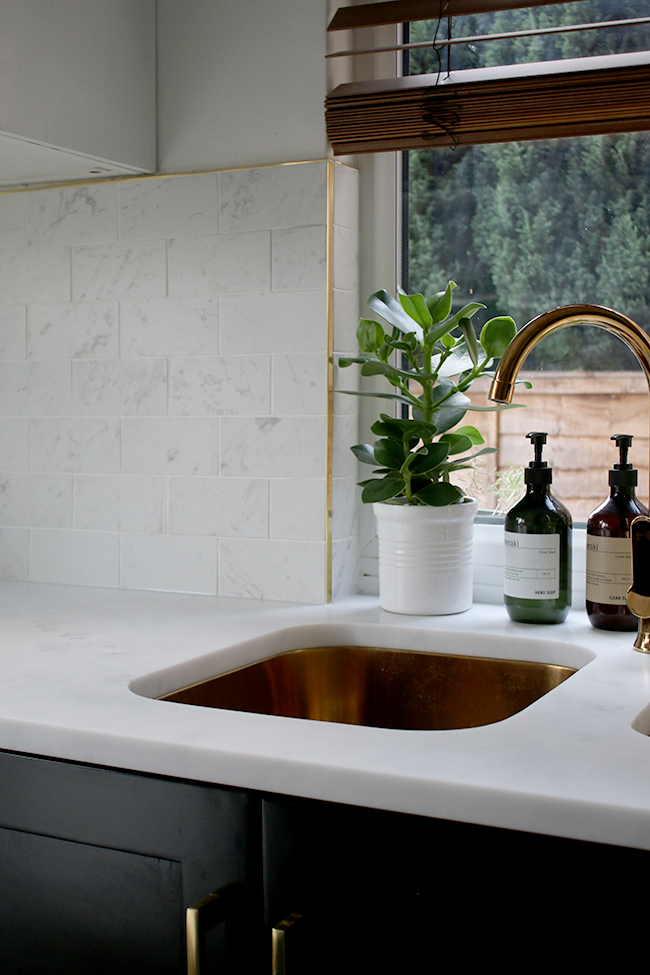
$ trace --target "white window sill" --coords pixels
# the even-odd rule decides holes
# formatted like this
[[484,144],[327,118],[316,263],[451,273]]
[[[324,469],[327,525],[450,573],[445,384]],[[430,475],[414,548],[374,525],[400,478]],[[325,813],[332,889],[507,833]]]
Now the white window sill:
[[[503,570],[503,523],[500,521],[493,524],[479,523],[475,525],[474,546],[474,602],[486,604],[503,604],[502,574]],[[572,608],[584,609],[585,593],[586,528],[574,528],[572,534],[573,568],[572,574],[573,588]],[[361,573],[359,591],[366,595],[378,595],[378,565],[375,540],[371,550],[361,557]]]

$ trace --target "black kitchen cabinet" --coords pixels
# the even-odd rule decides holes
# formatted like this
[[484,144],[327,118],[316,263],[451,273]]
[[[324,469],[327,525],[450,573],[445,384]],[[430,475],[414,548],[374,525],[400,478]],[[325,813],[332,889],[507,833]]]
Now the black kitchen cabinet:
[[438,967],[441,955],[454,957],[443,969],[483,969],[488,961],[514,966],[513,938],[535,946],[535,957],[553,957],[558,930],[592,930],[599,909],[606,903],[608,925],[599,927],[597,949],[580,941],[581,961],[630,929],[630,912],[642,902],[649,852],[397,813],[280,796],[0,751],[0,953],[3,975],[109,975],[186,972],[184,911],[212,891],[228,885],[232,895],[225,921],[207,935],[202,975],[210,972],[270,975],[272,928],[286,918],[286,975],[414,973]]
[[240,790],[3,752],[0,756],[0,953],[3,975],[115,975],[127,972],[137,975],[178,975],[186,970],[185,939],[185,909],[216,889],[232,884],[239,893],[236,912],[206,937],[205,954],[207,971],[219,964],[224,972],[260,971],[261,924],[260,807],[257,797]]

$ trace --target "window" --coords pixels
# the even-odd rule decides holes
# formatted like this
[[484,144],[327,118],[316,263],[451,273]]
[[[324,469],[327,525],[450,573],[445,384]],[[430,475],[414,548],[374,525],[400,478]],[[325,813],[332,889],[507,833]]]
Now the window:
[[[405,281],[410,290],[437,291],[451,276],[489,306],[486,314],[512,313],[519,325],[556,304],[587,300],[615,306],[647,328],[650,324],[648,274],[650,243],[650,150],[648,102],[650,30],[647,3],[633,0],[582,0],[572,3],[518,3],[516,10],[486,9],[515,6],[502,0],[442,0],[441,12],[471,7],[467,16],[412,23],[408,43],[455,40],[487,33],[537,32],[493,41],[444,44],[435,54],[430,47],[411,49],[407,78],[347,87],[338,95],[356,126],[347,131],[357,152],[409,144],[407,163],[409,198],[406,222]],[[644,485],[647,460],[647,395],[642,375],[623,346],[597,330],[568,329],[546,341],[530,364],[541,371],[527,400],[542,409],[537,420],[532,410],[487,415],[484,432],[501,447],[499,463],[528,461],[520,449],[525,431],[540,426],[552,435],[557,490],[577,517],[584,517],[606,493],[608,467],[615,458],[606,451],[606,435],[621,432],[637,433],[634,455]],[[555,34],[554,27],[645,17],[646,22],[620,27]],[[420,113],[420,133],[404,135],[414,105]],[[421,144],[453,147],[422,150]],[[372,8],[400,7],[396,4],[373,4]],[[590,375],[606,365],[608,375]],[[337,109],[335,93],[329,99],[330,109]],[[598,133],[569,138],[569,132]]]

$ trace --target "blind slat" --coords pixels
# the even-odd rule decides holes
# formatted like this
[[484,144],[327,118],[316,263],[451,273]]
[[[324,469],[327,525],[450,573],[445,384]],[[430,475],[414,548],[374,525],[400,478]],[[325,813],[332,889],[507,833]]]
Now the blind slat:
[[464,15],[539,6],[549,6],[564,2],[566,0],[384,0],[384,2],[371,3],[339,8],[328,26],[328,31],[345,30],[432,19],[460,16]]
[[[326,119],[328,136],[336,155],[447,145],[562,137],[568,134],[602,134],[650,128],[650,63],[633,66],[471,82],[434,87],[429,84],[413,85],[414,79],[396,79],[392,87],[362,92],[349,91],[339,96],[335,92],[326,99]],[[410,87],[402,87],[399,83],[407,80]]]

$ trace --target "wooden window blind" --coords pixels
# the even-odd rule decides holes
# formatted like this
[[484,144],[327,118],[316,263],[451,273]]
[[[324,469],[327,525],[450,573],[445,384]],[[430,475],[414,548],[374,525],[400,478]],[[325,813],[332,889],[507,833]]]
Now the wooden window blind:
[[[650,129],[650,51],[474,69],[443,74],[414,76],[339,85],[327,98],[325,114],[328,136],[336,155],[562,137],[570,135],[591,135]],[[375,8],[391,8],[404,16],[407,7],[412,19],[431,16],[442,5],[444,17],[452,7],[455,13],[521,8],[540,4],[534,0],[448,0],[447,4],[434,0],[388,0],[390,1],[340,9],[332,24],[343,11],[365,12],[376,19],[383,13]]]

